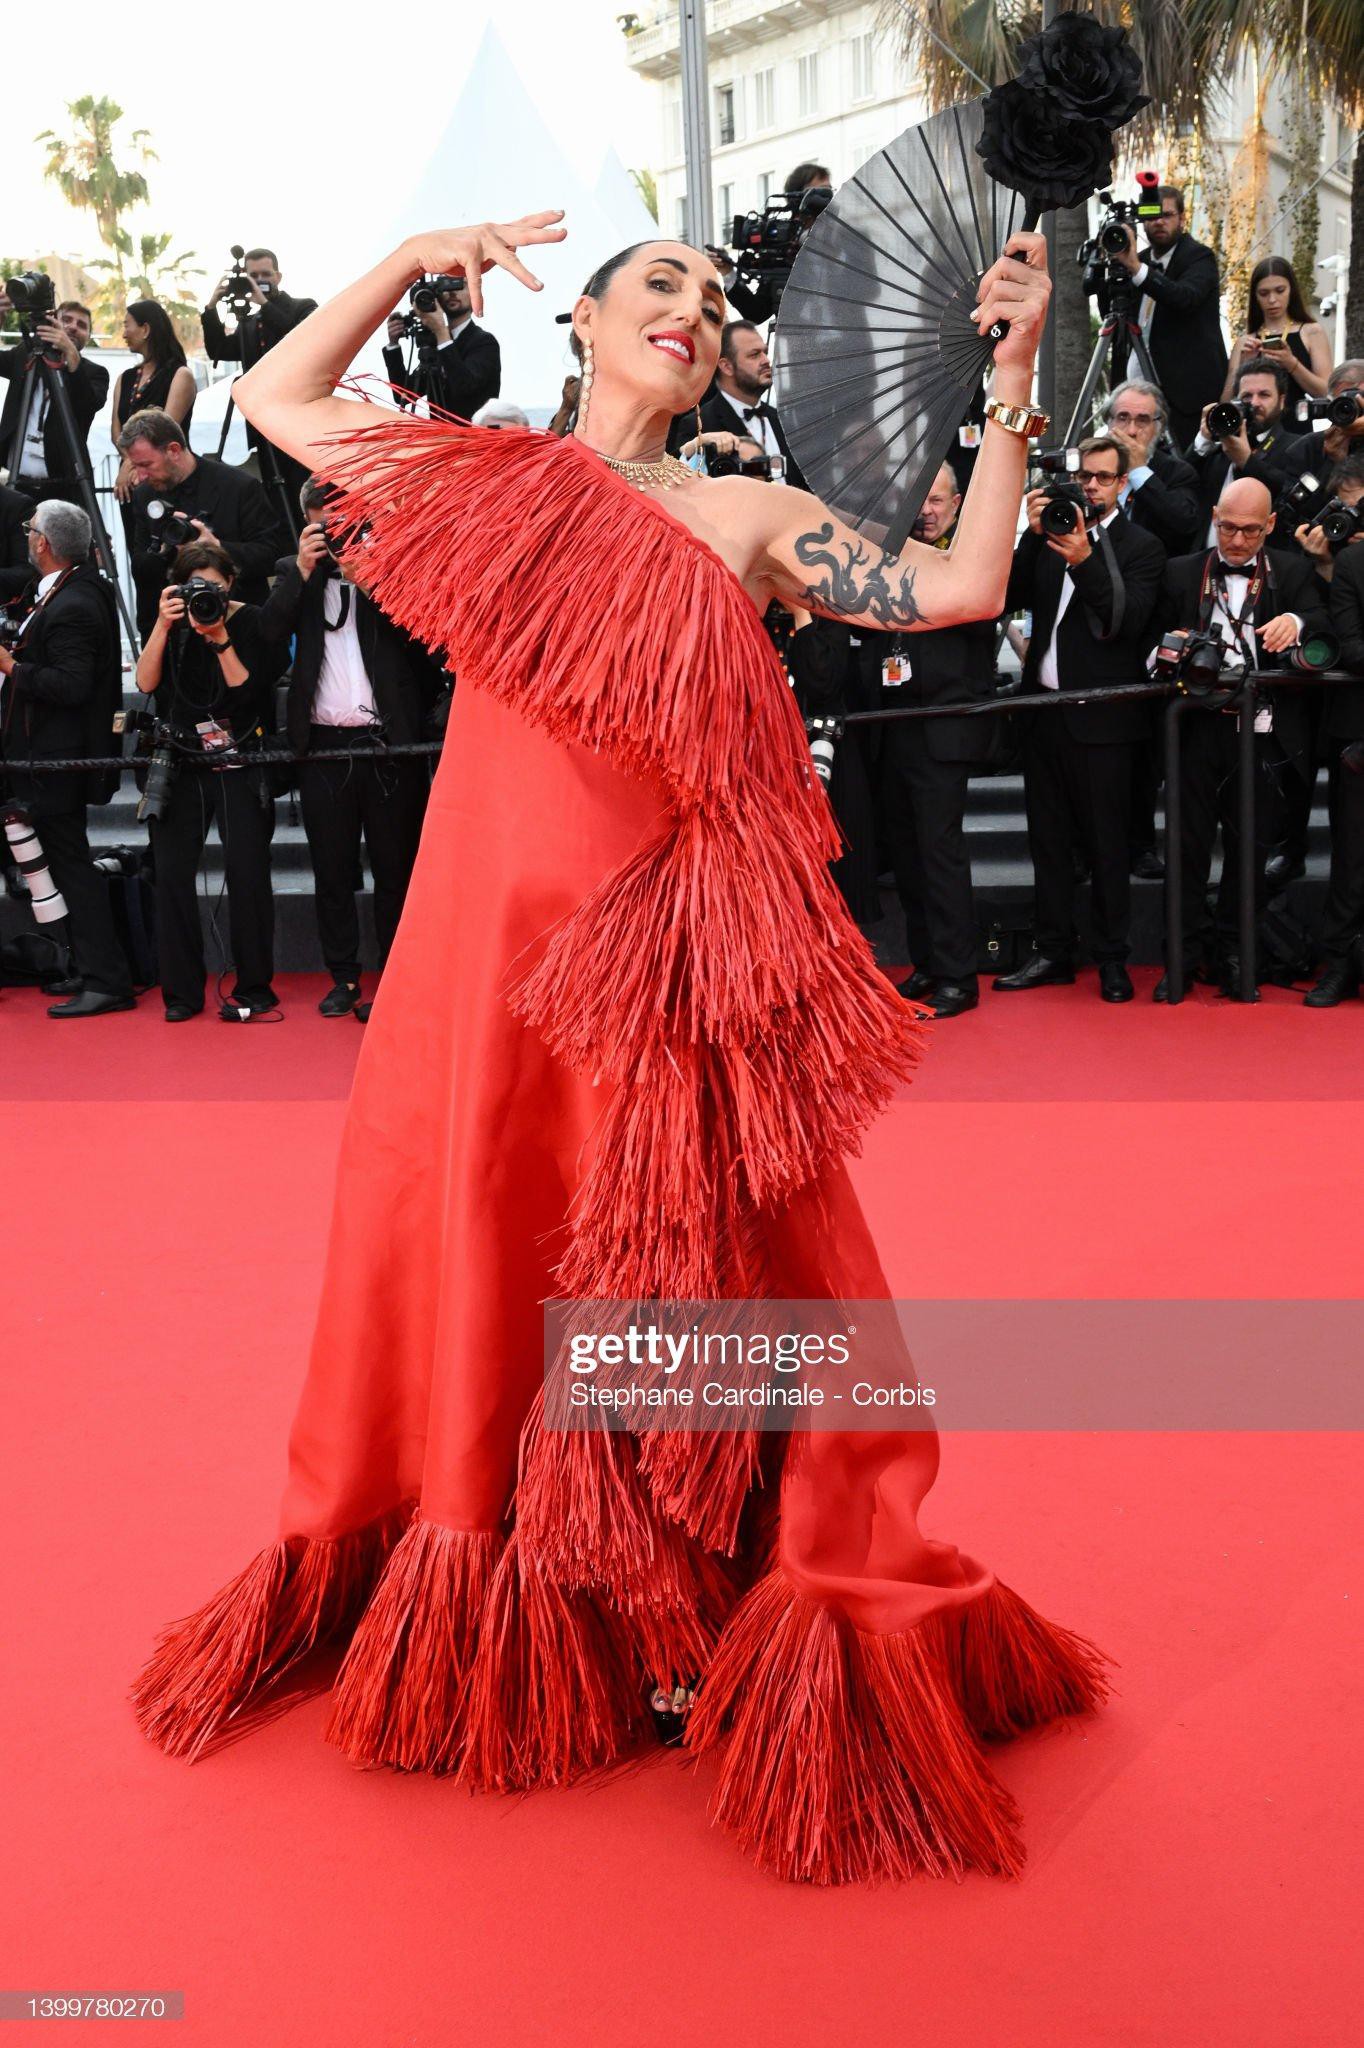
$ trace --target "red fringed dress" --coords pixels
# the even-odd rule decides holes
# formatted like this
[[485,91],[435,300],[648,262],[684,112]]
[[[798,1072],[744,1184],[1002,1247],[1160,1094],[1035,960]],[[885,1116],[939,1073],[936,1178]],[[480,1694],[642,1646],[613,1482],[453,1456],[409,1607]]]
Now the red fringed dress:
[[740,583],[707,545],[572,439],[387,415],[339,441],[326,471],[370,524],[365,578],[385,610],[450,657],[460,679],[401,926],[367,1028],[344,1130],[321,1309],[291,1441],[280,1537],[199,1612],[167,1629],[134,1691],[141,1726],[171,1754],[193,1758],[245,1723],[316,1648],[343,1648],[328,1733],[357,1764],[441,1771],[484,1789],[557,1785],[651,1745],[650,1688],[700,1674],[686,1746],[714,1754],[713,1812],[770,1872],[814,1882],[1021,1869],[1019,1812],[988,1766],[984,1744],[1102,1701],[1106,1658],[916,1523],[939,1457],[934,1431],[810,1435],[566,1434],[541,1424],[545,1299],[887,1298],[888,1287],[842,1160],[922,1052],[924,1016],[882,977],[827,874],[840,843],[783,670]]

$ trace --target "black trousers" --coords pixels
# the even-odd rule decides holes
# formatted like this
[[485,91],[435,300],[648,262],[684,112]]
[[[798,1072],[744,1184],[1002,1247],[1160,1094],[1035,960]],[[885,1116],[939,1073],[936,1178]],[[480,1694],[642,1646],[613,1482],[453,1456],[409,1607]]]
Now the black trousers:
[[195,1009],[203,1007],[206,973],[196,882],[210,825],[216,822],[223,849],[228,905],[229,942],[235,973],[232,1000],[241,1004],[272,1005],[278,1000],[272,987],[274,920],[270,848],[274,825],[273,798],[262,799],[262,771],[254,767],[209,772],[182,765],[175,778],[163,816],[149,824],[156,883],[156,924],[160,980],[165,1003],[184,1003]]
[[1280,848],[1292,862],[1305,862],[1307,855],[1310,817],[1315,791],[1321,742],[1321,728],[1326,692],[1322,689],[1305,689],[1300,692],[1308,727],[1308,759],[1312,769],[1310,782],[1294,774],[1287,789],[1280,821]]
[[1156,848],[1156,832],[1155,815],[1158,792],[1163,778],[1162,742],[1154,735],[1132,744],[1132,785],[1129,824],[1129,852],[1132,859],[1143,853],[1154,852]]
[[1091,871],[1091,949],[1096,963],[1124,962],[1129,955],[1130,893],[1129,827],[1133,742],[1087,743],[1068,732],[1063,711],[1036,710],[1023,721],[1022,746],[1029,845],[1035,873],[1035,934],[1038,950],[1049,959],[1073,960],[1077,945],[1074,910],[1076,886],[1071,844],[1076,836],[1089,856]]
[[[1321,924],[1321,953],[1330,966],[1345,966],[1355,943],[1364,931],[1364,774],[1341,765],[1331,778],[1330,805],[1330,871]],[[1327,745],[1338,749],[1344,742],[1328,739]]]
[[[1219,964],[1239,952],[1239,793],[1237,716],[1225,712],[1192,710],[1183,716],[1180,729],[1181,883],[1184,969],[1191,976],[1204,956]],[[1285,786],[1299,779],[1273,733],[1255,736],[1255,907],[1257,924],[1269,897],[1264,875],[1265,862],[1282,834]],[[1223,864],[1210,934],[1207,929],[1206,899],[1218,826],[1222,832]]]
[[[356,893],[362,885],[361,847],[362,837],[374,880],[374,911],[380,969],[385,964],[399,921],[420,838],[430,781],[425,759],[415,756],[385,757],[363,728],[311,726],[308,756],[299,766],[301,811],[314,873],[317,922],[324,963],[337,980],[357,981],[360,974],[360,940]],[[372,759],[327,759],[330,750],[356,745],[372,749]]]
[[905,914],[909,957],[915,967],[942,981],[977,987],[977,937],[970,861],[964,826],[971,763],[937,760],[929,750],[927,724],[905,719],[887,725],[882,768],[883,831]]
[[93,866],[87,831],[87,811],[83,805],[46,814],[33,805],[34,828],[44,848],[52,878],[68,905],[68,932],[73,968],[89,990],[98,990],[119,998],[133,995],[129,964],[117,936],[111,906],[108,877]]

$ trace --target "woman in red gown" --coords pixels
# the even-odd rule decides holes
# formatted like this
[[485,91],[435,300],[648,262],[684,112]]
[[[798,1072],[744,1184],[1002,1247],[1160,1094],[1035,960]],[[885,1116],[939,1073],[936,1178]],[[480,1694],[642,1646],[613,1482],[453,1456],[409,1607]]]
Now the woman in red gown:
[[[871,549],[807,493],[741,478],[702,480],[663,455],[668,426],[709,384],[726,309],[711,265],[682,243],[644,243],[601,268],[574,308],[585,395],[573,438],[358,409],[333,393],[359,347],[423,271],[481,276],[496,264],[538,290],[515,250],[563,236],[554,213],[413,239],[301,325],[236,386],[255,427],[342,489],[365,585],[392,616],[449,657],[460,678],[404,914],[367,1030],[344,1130],[321,1308],[291,1443],[279,1538],[199,1612],[166,1630],[134,1693],[142,1727],[172,1755],[198,1756],[291,1686],[313,1650],[343,1649],[328,1733],[355,1762],[437,1771],[498,1790],[563,1783],[647,1745],[653,1689],[694,1686],[685,1745],[717,1756],[713,1810],[768,1870],[812,1882],[1021,1869],[1019,1814],[988,1765],[984,1743],[1098,1704],[1106,1692],[1101,1653],[1040,1616],[978,1562],[916,1526],[939,1456],[933,1429],[851,1434],[569,1433],[546,1426],[541,1401],[546,1300],[880,1299],[890,1292],[843,1162],[923,1050],[927,1011],[903,1001],[879,972],[827,873],[840,844],[784,674],[760,621],[770,597],[878,627],[913,629],[995,614],[1002,604],[1024,478],[1025,442],[989,424],[950,557],[911,542],[897,559]],[[1019,235],[982,281],[978,322],[1009,321],[996,361],[995,396],[1025,406],[1049,287],[1039,237]]]

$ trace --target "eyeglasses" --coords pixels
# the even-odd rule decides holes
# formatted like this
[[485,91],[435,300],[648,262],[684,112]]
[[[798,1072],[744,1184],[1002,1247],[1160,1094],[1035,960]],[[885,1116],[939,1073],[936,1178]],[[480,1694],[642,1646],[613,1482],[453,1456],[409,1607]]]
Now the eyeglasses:
[[1119,474],[1116,470],[1112,472],[1097,472],[1087,469],[1082,469],[1077,472],[1078,479],[1081,483],[1100,484],[1111,484],[1119,481]]
[[1244,524],[1233,523],[1215,516],[1214,521],[1219,533],[1229,538],[1241,537],[1252,540],[1267,530],[1264,523]]
[[1123,426],[1142,425],[1150,425],[1155,423],[1157,416],[1152,412],[1137,414],[1124,411],[1120,411],[1111,415],[1111,423]]

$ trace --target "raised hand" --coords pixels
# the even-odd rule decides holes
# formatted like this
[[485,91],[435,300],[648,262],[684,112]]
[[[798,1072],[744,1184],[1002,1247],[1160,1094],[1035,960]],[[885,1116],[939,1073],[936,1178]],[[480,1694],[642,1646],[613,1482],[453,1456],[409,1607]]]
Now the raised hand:
[[1020,231],[1011,236],[1005,251],[981,277],[972,316],[982,335],[997,320],[1008,322],[1009,331],[996,347],[994,359],[997,366],[1033,367],[1053,285],[1048,274],[1045,237],[1038,233]]
[[502,267],[533,291],[543,290],[542,282],[517,258],[516,249],[564,240],[567,230],[556,224],[563,220],[562,208],[530,214],[510,223],[491,224],[419,234],[410,238],[404,248],[425,275],[462,274],[468,279],[471,310],[477,316],[483,312],[482,277],[491,268]]

